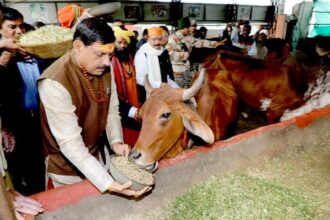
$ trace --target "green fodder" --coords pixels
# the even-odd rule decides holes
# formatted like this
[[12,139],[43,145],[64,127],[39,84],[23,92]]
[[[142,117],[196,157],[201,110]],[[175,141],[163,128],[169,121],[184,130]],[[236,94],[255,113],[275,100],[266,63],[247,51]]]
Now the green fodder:
[[242,173],[234,173],[221,176],[216,176],[211,178],[207,181],[200,185],[193,187],[192,190],[176,199],[173,204],[172,209],[168,210],[165,218],[169,219],[259,219],[313,219],[315,216],[316,205],[311,200],[306,198],[298,191],[268,180],[250,176]]

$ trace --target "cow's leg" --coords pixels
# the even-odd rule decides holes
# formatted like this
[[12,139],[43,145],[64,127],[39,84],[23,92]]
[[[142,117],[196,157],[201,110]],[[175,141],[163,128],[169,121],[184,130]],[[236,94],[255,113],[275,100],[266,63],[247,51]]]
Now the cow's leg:
[[278,122],[279,119],[283,113],[283,111],[274,111],[270,109],[269,111],[268,109],[267,116],[267,122],[268,124],[272,124]]

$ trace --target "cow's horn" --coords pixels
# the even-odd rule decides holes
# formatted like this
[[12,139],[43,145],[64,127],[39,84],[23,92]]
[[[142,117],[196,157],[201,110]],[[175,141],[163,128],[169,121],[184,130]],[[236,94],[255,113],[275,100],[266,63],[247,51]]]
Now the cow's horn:
[[148,75],[146,75],[144,79],[144,87],[146,91],[147,94],[150,95],[154,88],[152,87],[149,80]]
[[204,81],[205,75],[205,68],[202,68],[198,77],[191,86],[190,88],[186,89],[184,89],[183,94],[183,101],[189,100],[191,98],[195,96],[202,86]]

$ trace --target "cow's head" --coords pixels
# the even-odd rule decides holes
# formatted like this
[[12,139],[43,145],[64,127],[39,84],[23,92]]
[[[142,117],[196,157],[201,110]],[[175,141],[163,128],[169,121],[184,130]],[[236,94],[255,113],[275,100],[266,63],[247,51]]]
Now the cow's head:
[[168,86],[160,88],[152,88],[147,78],[145,81],[145,89],[150,96],[141,108],[142,118],[142,128],[138,139],[130,154],[130,159],[139,166],[149,171],[154,171],[157,167],[157,161],[159,160],[175,146],[181,138],[185,128],[194,135],[198,136],[208,143],[213,143],[214,139],[212,131],[197,113],[190,108],[184,101],[191,99],[199,90],[203,83],[205,75],[205,70],[202,70],[198,78],[190,88],[186,89],[178,88],[174,89]]

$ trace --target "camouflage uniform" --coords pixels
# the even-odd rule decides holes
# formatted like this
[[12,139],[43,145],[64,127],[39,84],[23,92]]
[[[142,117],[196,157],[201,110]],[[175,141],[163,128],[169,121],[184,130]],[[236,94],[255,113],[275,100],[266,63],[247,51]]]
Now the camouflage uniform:
[[185,57],[186,52],[190,53],[193,46],[198,48],[203,47],[211,47],[209,48],[215,47],[217,41],[211,41],[203,39],[198,39],[191,36],[183,36],[181,32],[177,31],[177,32],[169,36],[168,44],[166,45],[166,49],[168,50],[170,57],[173,69],[175,82],[182,88],[187,88],[191,85],[192,78],[197,70],[191,68],[189,60],[189,55]]

